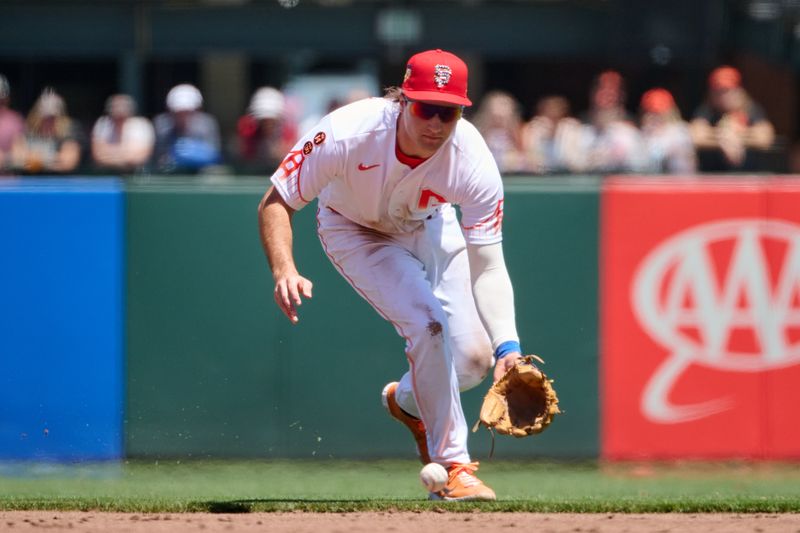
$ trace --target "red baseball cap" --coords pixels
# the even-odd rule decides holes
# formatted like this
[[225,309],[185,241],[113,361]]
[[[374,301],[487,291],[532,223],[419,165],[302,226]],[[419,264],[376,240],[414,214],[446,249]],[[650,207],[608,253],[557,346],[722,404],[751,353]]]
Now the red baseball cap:
[[671,110],[675,107],[675,102],[670,92],[662,88],[655,88],[645,92],[641,99],[641,109],[647,112],[659,114],[667,112]]
[[468,70],[465,62],[453,54],[440,49],[424,51],[409,58],[402,86],[403,92],[409,99],[453,104],[467,106],[471,106],[472,102],[467,98],[467,84]]
[[709,86],[713,89],[731,89],[738,88],[741,83],[741,74],[737,69],[729,66],[722,66],[713,70],[709,77]]

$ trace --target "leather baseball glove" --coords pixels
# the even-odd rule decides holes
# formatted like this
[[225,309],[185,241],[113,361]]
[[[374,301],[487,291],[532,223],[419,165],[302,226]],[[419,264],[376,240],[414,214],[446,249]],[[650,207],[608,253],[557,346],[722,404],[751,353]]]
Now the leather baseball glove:
[[502,434],[523,437],[542,432],[552,421],[555,415],[561,413],[558,404],[559,400],[550,379],[534,364],[534,360],[543,363],[542,359],[534,355],[529,355],[523,357],[490,388],[484,399],[480,413],[480,418],[473,428],[475,432],[481,424]]

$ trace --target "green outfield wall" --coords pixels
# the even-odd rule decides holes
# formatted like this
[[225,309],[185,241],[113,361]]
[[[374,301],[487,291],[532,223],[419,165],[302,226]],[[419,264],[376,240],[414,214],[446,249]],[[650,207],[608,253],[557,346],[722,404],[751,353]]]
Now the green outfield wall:
[[[314,205],[295,215],[295,254],[300,271],[314,282],[314,298],[301,306],[301,323],[292,327],[273,304],[271,277],[258,240],[256,206],[268,184],[266,179],[241,179],[220,182],[161,178],[127,183],[127,400],[125,421],[126,455],[134,457],[362,457],[411,456],[413,446],[403,427],[385,415],[379,399],[384,383],[399,378],[406,368],[402,340],[338,275],[324,255],[316,235]],[[518,323],[524,348],[542,355],[556,380],[565,414],[542,435],[527,439],[497,438],[495,453],[502,456],[595,457],[598,452],[598,354],[597,233],[599,181],[589,178],[528,179],[512,177],[506,181],[505,254],[515,288]],[[470,447],[476,459],[486,458],[492,441],[486,431],[471,435]],[[464,408],[471,424],[488,383],[464,394]]]

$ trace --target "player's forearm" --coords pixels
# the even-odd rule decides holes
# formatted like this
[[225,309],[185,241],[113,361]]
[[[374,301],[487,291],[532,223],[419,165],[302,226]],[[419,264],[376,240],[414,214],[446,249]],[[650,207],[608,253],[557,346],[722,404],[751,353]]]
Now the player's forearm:
[[501,243],[479,246],[468,245],[468,252],[474,300],[481,320],[490,337],[494,351],[502,344],[509,341],[519,341],[515,320],[513,287],[504,262]]
[[292,254],[292,244],[293,240],[291,224],[293,210],[285,204],[275,189],[271,187],[259,204],[259,222],[261,242],[274,277],[278,277],[290,273],[296,273],[296,269]]

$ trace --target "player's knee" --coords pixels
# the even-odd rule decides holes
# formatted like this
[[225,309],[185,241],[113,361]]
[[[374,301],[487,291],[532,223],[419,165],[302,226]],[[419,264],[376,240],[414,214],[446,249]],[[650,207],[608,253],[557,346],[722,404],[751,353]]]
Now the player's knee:
[[491,352],[483,351],[477,351],[459,358],[460,364],[457,365],[457,370],[459,381],[459,390],[464,391],[474,388],[484,380],[491,370],[493,365],[493,359]]

